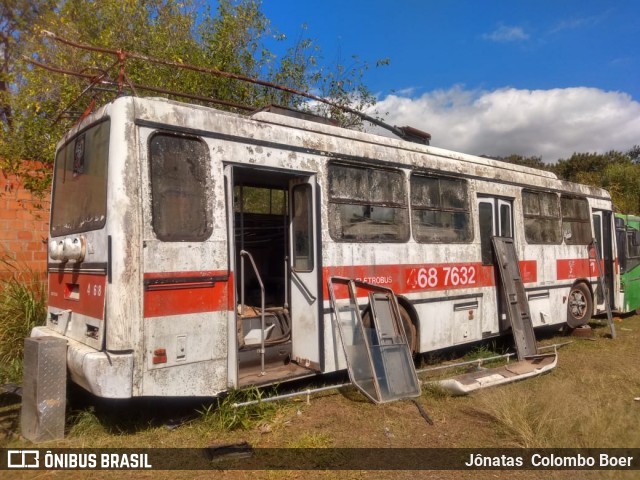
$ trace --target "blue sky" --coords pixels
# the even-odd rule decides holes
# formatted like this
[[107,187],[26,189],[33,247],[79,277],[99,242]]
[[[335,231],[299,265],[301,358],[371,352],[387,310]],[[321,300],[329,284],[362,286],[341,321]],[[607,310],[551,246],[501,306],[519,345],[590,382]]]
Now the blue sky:
[[507,86],[526,89],[542,89],[584,86],[629,93],[635,100],[640,100],[640,5],[639,1],[539,0],[535,1],[375,0],[263,0],[263,10],[274,26],[293,37],[299,31],[302,24],[307,23],[307,34],[321,45],[327,60],[356,54],[372,62],[379,58],[390,58],[390,65],[370,74],[366,82],[373,90],[382,94],[412,88],[417,93],[462,84],[469,88],[494,89]]
[[568,157],[574,152],[624,150],[640,143],[640,0],[580,0],[475,0],[263,0],[263,11],[276,29],[295,40],[301,33],[302,24],[306,24],[305,35],[315,40],[322,48],[325,63],[346,62],[354,54],[374,65],[377,59],[390,59],[389,66],[370,69],[363,81],[379,98],[378,111],[386,113],[388,122],[402,125],[409,124],[432,133],[434,145],[477,154],[502,155],[513,153],[542,156],[546,162]]

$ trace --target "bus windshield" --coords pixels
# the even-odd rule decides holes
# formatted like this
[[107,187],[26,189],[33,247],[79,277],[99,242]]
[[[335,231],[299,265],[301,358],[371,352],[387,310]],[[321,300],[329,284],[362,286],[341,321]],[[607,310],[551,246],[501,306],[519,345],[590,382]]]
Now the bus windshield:
[[89,231],[103,228],[106,221],[107,169],[109,149],[109,139],[110,121],[106,120],[84,131],[69,141],[57,152],[53,184],[51,226],[52,237]]

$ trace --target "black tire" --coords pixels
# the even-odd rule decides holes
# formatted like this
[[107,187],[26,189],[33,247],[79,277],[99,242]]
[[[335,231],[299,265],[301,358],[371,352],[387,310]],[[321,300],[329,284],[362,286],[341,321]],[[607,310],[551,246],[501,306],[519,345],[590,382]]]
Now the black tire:
[[593,300],[589,288],[583,283],[578,283],[571,288],[568,298],[567,323],[570,328],[577,328],[587,324],[591,318],[593,310]]
[[418,350],[418,345],[417,330],[416,326],[412,320],[411,316],[407,310],[400,304],[398,304],[399,310],[400,315],[403,327],[404,328],[408,346],[412,355],[415,356]]
[[[413,357],[417,354],[418,341],[417,336],[417,329],[413,321],[411,316],[405,308],[399,302],[398,305],[401,320],[405,333],[408,346]],[[368,306],[362,313],[362,320],[364,328],[372,328],[371,311]]]

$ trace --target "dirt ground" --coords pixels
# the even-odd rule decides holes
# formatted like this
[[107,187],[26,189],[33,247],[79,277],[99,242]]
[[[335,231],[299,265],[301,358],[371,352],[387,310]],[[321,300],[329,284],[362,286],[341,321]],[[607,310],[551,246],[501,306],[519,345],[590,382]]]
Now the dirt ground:
[[[71,407],[75,413],[90,412],[88,425],[83,426],[78,415],[65,440],[38,445],[39,448],[86,448],[101,447],[124,448],[196,448],[245,441],[255,448],[320,448],[329,449],[374,448],[396,449],[409,448],[500,448],[530,446],[535,447],[640,447],[640,435],[624,433],[631,424],[635,430],[640,418],[640,402],[632,401],[633,389],[640,395],[640,360],[637,347],[640,336],[640,317],[636,316],[617,323],[619,338],[611,341],[606,327],[596,326],[593,337],[587,339],[548,335],[540,341],[545,344],[574,342],[559,350],[559,366],[549,374],[512,385],[479,392],[465,397],[452,397],[427,388],[418,400],[432,420],[432,425],[424,419],[413,402],[408,400],[379,405],[372,404],[352,386],[313,395],[308,402],[305,397],[279,402],[263,420],[255,421],[247,428],[229,431],[208,425],[196,411],[203,407],[177,402],[140,402],[124,405],[94,406],[86,397]],[[381,479],[424,478],[443,479],[640,478],[640,471],[584,470],[580,471],[488,470],[442,471],[328,470],[322,471],[298,470],[291,464],[291,470],[156,471],[144,472],[71,471],[1,472],[0,477],[10,479],[61,478],[150,478],[156,479],[183,478],[256,478]],[[612,401],[608,407],[625,413],[619,424],[604,417],[589,430],[581,428],[581,422],[587,424],[609,405],[598,406],[573,422],[565,412],[578,411],[558,409],[558,417],[549,419],[556,410],[553,403],[575,403],[574,394],[564,393],[578,390],[571,382],[589,389],[602,389],[595,398],[619,399],[620,406]],[[19,397],[6,393],[0,396],[0,425],[4,434],[0,447],[27,448],[31,445],[19,437]],[[514,413],[539,408],[541,418],[529,422],[530,438],[507,423],[498,421],[492,405],[506,400],[513,403],[505,403]],[[166,428],[174,418],[187,418],[176,428]],[[577,392],[579,402],[592,403],[587,396]],[[543,399],[546,403],[526,405],[528,399]],[[633,368],[620,370],[619,366],[633,363]],[[339,382],[347,379],[339,378],[324,379]],[[613,429],[605,435],[600,433],[602,429]]]

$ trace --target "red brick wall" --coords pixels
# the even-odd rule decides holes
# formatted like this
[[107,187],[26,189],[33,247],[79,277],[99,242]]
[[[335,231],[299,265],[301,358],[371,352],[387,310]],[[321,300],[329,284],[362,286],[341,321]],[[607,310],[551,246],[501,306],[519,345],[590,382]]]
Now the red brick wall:
[[[17,177],[0,169],[0,259],[8,259],[20,270],[42,273],[46,272],[47,258],[47,244],[50,200],[48,195],[43,199],[39,199],[26,190]],[[0,261],[0,276],[6,276],[11,271],[4,263]]]

